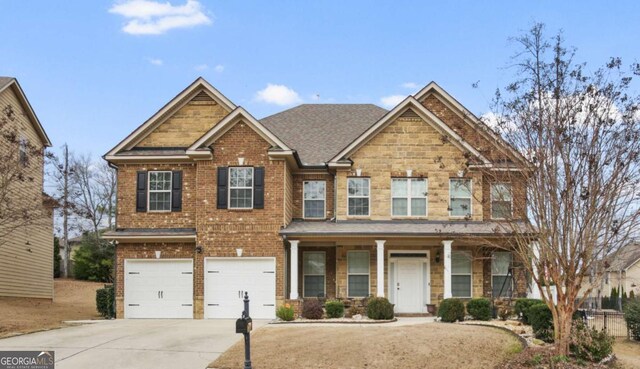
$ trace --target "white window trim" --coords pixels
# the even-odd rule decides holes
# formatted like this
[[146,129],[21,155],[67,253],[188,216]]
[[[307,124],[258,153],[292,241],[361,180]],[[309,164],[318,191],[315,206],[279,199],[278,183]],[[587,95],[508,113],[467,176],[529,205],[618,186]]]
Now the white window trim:
[[451,276],[469,276],[470,284],[470,295],[468,296],[453,296],[453,287],[452,290],[452,297],[455,298],[472,298],[473,296],[473,259],[472,254],[470,251],[466,250],[452,250],[452,259],[453,257],[453,253],[462,253],[466,254],[469,258],[470,262],[470,271],[467,275],[467,273],[453,273],[453,270],[451,270]]
[[326,252],[324,251],[303,251],[303,261],[302,270],[303,268],[302,277],[302,281],[303,291],[302,298],[313,297],[318,297],[316,296],[306,296],[305,279],[306,276],[319,276],[319,274],[310,274],[306,273],[304,262],[304,254],[322,254],[324,258],[324,274],[322,274],[323,278],[323,288],[324,296],[327,297],[326,274],[327,265]]
[[[302,211],[302,217],[305,219],[326,219],[326,181],[324,180],[310,180],[308,181],[303,181],[302,196],[302,204],[303,202]],[[310,182],[324,182],[324,188],[322,202],[323,200],[323,209],[322,216],[318,217],[308,217],[304,214],[306,214],[305,209],[305,204],[306,200],[304,194],[305,196],[305,185]],[[318,200],[309,200],[312,201],[320,201]]]
[[[160,213],[167,212],[171,212],[172,204],[172,184],[173,176],[171,171],[162,170],[158,171],[149,171],[147,175],[147,212],[156,212]],[[150,210],[150,194],[153,193],[170,193],[169,200],[169,210]],[[169,173],[170,182],[169,190],[151,190],[150,182],[150,178],[152,173]]]
[[[347,252],[347,287],[347,298],[364,298],[371,295],[371,275],[370,277],[371,271],[371,256],[369,250],[352,250]],[[367,275],[368,285],[368,290],[366,296],[351,296],[349,289],[349,277],[352,275]],[[368,262],[367,265],[367,273],[349,273],[349,258],[352,253],[366,253]]]
[[[347,177],[347,216],[354,217],[369,217],[371,213],[371,205],[372,207],[371,198],[371,181],[369,177]],[[364,198],[368,199],[368,212],[365,216],[364,214],[360,215],[354,215],[350,214],[349,209],[349,198]],[[349,193],[349,179],[363,179],[367,181],[368,191],[368,196],[351,196]]]
[[[228,209],[235,210],[249,210],[253,209],[254,193],[255,178],[254,173],[254,167],[238,166],[234,167],[229,167],[228,170],[227,197],[228,205]],[[231,169],[251,169],[252,187],[233,187],[233,189],[251,189],[251,196],[250,207],[231,207],[231,189],[232,191],[231,182]]]
[[[455,180],[468,180],[470,185],[470,196],[469,198],[470,202],[469,211],[468,215],[472,217],[473,215],[473,180],[470,178],[449,178],[449,209],[451,209],[449,212],[449,218],[463,219],[467,217],[466,215],[464,216],[456,215],[452,215],[452,211],[453,211],[451,199],[452,199],[452,186],[451,182]],[[461,199],[465,199],[467,198],[461,197],[455,197]]]
[[[508,218],[493,217],[493,204],[494,202],[493,193],[492,189],[494,185],[508,185],[510,189],[510,211],[512,219],[513,217],[513,187],[511,183],[505,182],[494,182],[496,183],[491,183],[490,188],[490,213],[491,219],[500,220],[504,220]],[[502,201],[500,200],[495,200],[498,201]]]
[[[428,178],[412,177],[397,177],[391,179],[391,205],[390,203],[391,214],[390,214],[392,218],[426,218],[429,216],[428,195],[429,190],[428,189],[429,183]],[[397,197],[393,195],[393,180],[407,180],[407,197]],[[427,194],[423,197],[413,197],[411,192],[412,190],[412,184],[411,184],[413,180],[424,180]],[[425,215],[411,215],[411,199],[421,199],[425,198]],[[407,215],[393,215],[393,199],[407,199]]]
[[[493,277],[496,276],[503,277],[507,277],[508,275],[508,271],[507,269],[507,274],[494,274],[493,271],[493,265],[491,265],[491,283],[492,299],[493,297],[494,286]],[[496,251],[492,253],[492,264],[495,259],[495,254],[503,253],[512,255],[511,256],[511,260],[510,264],[510,268],[513,262],[513,253],[512,253],[508,251]],[[511,288],[513,292],[514,284],[514,279],[512,274],[511,279]],[[500,296],[497,297],[500,298]]]

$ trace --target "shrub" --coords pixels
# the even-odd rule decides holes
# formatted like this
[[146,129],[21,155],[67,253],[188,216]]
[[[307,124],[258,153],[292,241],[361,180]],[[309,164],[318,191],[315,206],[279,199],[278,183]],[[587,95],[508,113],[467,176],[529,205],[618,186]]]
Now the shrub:
[[294,312],[294,307],[289,304],[284,304],[277,309],[276,314],[277,317],[284,321],[290,321],[294,320],[295,315]]
[[572,325],[572,332],[571,337],[570,350],[577,359],[595,362],[599,362],[611,354],[613,349],[614,338],[606,333],[606,331],[599,331],[594,328],[589,329],[582,321],[574,321]]
[[438,315],[442,320],[444,322],[450,322],[463,321],[465,316],[465,310],[464,303],[460,299],[454,298],[444,299],[440,304],[438,311]]
[[309,319],[317,320],[322,318],[324,313],[321,302],[317,299],[307,299],[303,301],[302,315],[304,318]]
[[640,341],[640,299],[635,299],[633,300],[629,300],[625,307],[624,312],[625,312],[624,316],[631,338],[635,340]]
[[344,304],[342,301],[336,300],[330,300],[325,303],[325,307],[326,313],[328,318],[339,318],[343,317],[344,313]]
[[474,298],[467,303],[466,307],[468,314],[472,316],[476,320],[480,320],[487,321],[491,319],[491,303],[489,299],[483,298]]
[[348,309],[345,315],[345,316],[350,317],[352,317],[356,315],[363,315],[365,311],[365,310],[363,307],[352,304]]
[[513,309],[508,305],[504,305],[498,308],[498,316],[500,320],[505,321],[510,318],[513,314]]
[[520,298],[515,300],[514,309],[516,314],[522,322],[524,324],[530,324],[527,314],[529,307],[539,304],[544,304],[543,300],[538,299]]
[[389,320],[394,318],[394,305],[389,302],[387,298],[381,297],[375,297],[368,299],[366,311],[367,315],[370,319],[379,320]]
[[97,310],[103,317],[108,319],[115,318],[114,299],[115,301],[115,291],[113,285],[105,285],[103,288],[96,290],[96,304]]
[[54,247],[53,256],[54,272],[53,277],[55,278],[59,278],[61,274],[61,269],[60,271],[61,264],[61,260],[62,260],[60,252],[60,246],[59,239],[58,237],[54,237]]
[[74,275],[76,279],[103,282],[112,282],[113,261],[115,250],[114,245],[101,238],[96,239],[95,233],[86,233],[82,238],[81,245],[75,253],[73,258],[74,262]]
[[535,304],[537,305],[530,306],[528,310],[528,319],[532,327],[535,337],[549,343],[554,341],[553,328],[553,318],[550,308],[545,304]]

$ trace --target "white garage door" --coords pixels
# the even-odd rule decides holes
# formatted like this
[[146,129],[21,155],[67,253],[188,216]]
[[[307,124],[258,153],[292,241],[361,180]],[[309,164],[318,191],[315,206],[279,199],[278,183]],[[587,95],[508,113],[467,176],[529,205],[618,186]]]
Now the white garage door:
[[158,260],[129,259],[125,261],[124,303],[125,307],[125,318],[193,318],[193,261],[188,259]]
[[276,285],[275,278],[275,258],[207,258],[205,262],[205,318],[239,318],[243,310],[243,295],[245,291],[249,293],[250,303],[250,316],[254,319],[275,319],[275,289]]

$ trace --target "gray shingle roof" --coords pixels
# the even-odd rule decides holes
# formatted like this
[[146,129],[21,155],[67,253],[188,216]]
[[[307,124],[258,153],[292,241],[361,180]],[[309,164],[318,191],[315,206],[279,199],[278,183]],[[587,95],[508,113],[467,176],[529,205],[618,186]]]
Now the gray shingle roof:
[[325,163],[347,146],[371,126],[386,114],[387,110],[372,104],[304,104],[264,118],[259,121],[289,146],[297,151],[301,161],[306,165],[316,165]]
[[632,242],[618,249],[611,257],[611,264],[608,270],[611,271],[616,271],[625,270],[632,266],[636,262],[640,259],[640,242]]
[[342,221],[334,222],[330,221],[322,222],[294,221],[280,231],[280,235],[295,236],[393,236],[435,236],[458,235],[504,235],[508,229],[496,222],[466,221],[459,221],[455,222],[443,221],[399,220],[390,220],[388,221]]
[[0,89],[4,88],[7,85],[13,81],[15,79],[12,77],[4,77],[0,76]]

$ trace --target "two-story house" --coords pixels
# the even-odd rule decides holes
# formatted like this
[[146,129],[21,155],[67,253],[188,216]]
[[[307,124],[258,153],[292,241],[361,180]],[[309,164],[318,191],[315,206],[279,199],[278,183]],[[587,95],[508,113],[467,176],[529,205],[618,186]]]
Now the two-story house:
[[[117,316],[128,318],[235,318],[241,313],[243,291],[249,292],[252,317],[273,319],[277,305],[317,296],[358,299],[372,295],[388,297],[398,313],[423,313],[446,297],[468,298],[501,294],[526,294],[526,278],[512,278],[508,270],[519,262],[508,250],[510,238],[495,225],[504,218],[523,215],[523,209],[514,209],[510,198],[521,195],[516,183],[490,181],[481,174],[488,169],[518,171],[522,158],[434,82],[388,111],[371,104],[304,104],[260,120],[232,102],[200,77],[104,156],[118,171],[117,229],[105,235],[117,242],[116,284]],[[504,243],[502,250],[489,247],[481,240],[494,239]]]

